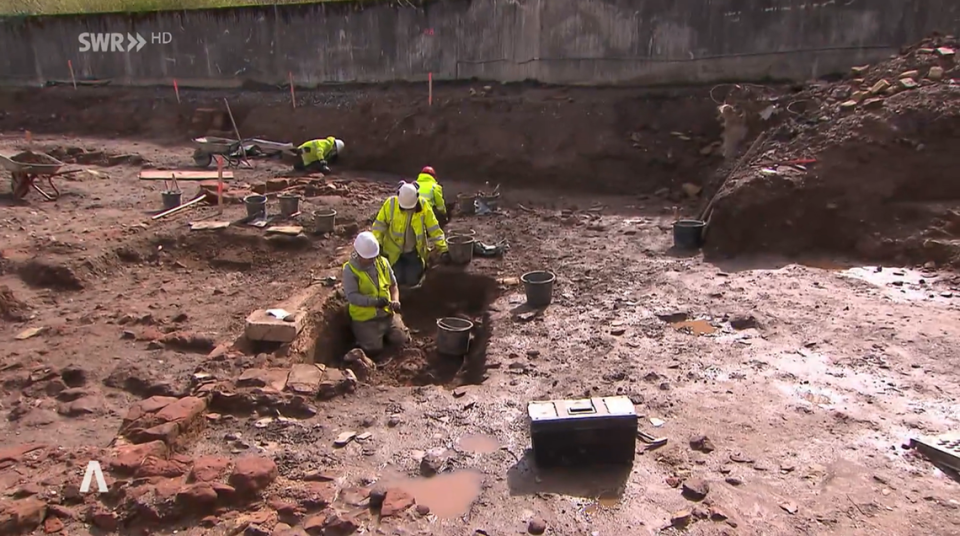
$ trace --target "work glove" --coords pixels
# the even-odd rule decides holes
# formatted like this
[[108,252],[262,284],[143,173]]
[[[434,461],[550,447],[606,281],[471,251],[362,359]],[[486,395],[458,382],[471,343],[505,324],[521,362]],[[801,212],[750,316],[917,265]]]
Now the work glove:
[[395,301],[390,303],[390,308],[396,313],[400,313],[401,311],[401,305],[399,301]]
[[384,297],[380,297],[377,301],[376,307],[379,308],[384,308],[390,305],[390,301],[386,298]]

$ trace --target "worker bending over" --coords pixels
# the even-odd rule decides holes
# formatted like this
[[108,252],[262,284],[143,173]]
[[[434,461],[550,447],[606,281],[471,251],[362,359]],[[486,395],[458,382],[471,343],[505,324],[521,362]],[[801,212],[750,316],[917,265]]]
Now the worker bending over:
[[434,243],[445,261],[449,258],[444,234],[430,205],[419,196],[417,185],[410,183],[405,183],[400,187],[397,195],[389,197],[382,206],[372,226],[372,231],[389,262],[401,287],[412,287],[418,285],[424,274],[429,253],[430,242]]
[[435,170],[430,166],[426,166],[421,171],[416,181],[419,189],[420,196],[428,202],[433,210],[441,228],[445,228],[449,220],[442,187],[437,180]]
[[385,258],[380,256],[380,247],[378,241],[371,232],[362,232],[355,238],[354,251],[349,261],[344,264],[342,276],[344,291],[347,299],[352,331],[359,346],[369,356],[375,355],[383,350],[385,337],[392,345],[402,346],[409,341],[409,334],[400,316],[399,290],[394,272]]
[[298,147],[298,153],[301,159],[293,165],[295,170],[302,171],[320,171],[324,173],[330,173],[329,164],[335,161],[344,148],[344,142],[331,136],[324,139],[316,139],[305,142]]

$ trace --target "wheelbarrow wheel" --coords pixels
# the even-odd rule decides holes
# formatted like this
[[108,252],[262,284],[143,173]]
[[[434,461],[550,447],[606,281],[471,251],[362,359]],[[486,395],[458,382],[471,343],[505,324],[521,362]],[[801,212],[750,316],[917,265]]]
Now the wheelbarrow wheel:
[[206,153],[198,149],[193,153],[193,159],[196,166],[203,168],[209,167],[212,162],[213,157],[210,153]]

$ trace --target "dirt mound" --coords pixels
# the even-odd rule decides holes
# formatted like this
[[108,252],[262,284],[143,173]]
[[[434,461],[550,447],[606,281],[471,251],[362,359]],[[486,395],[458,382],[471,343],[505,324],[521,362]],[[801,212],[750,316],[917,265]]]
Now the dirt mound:
[[952,79],[958,73],[954,61],[955,40],[935,36],[903,51],[903,55],[878,65],[855,68],[848,80],[818,84],[773,101],[780,119],[757,140],[758,145],[723,186],[711,209],[707,251],[720,254],[767,253],[796,254],[824,251],[878,260],[957,262],[960,251],[960,202],[960,188],[951,171],[960,165],[960,155],[953,147],[960,132],[960,88]]
[[36,258],[19,267],[19,275],[24,282],[33,287],[72,291],[82,290],[85,286],[72,267],[63,262],[40,258]]
[[29,312],[29,306],[16,298],[11,289],[4,285],[0,287],[0,320],[4,320],[12,322],[21,322],[26,320]]

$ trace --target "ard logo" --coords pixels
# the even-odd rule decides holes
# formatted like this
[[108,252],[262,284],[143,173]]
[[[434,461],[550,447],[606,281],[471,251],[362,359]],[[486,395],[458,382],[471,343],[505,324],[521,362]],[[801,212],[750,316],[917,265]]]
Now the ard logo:
[[90,461],[87,466],[79,491],[82,493],[89,493],[94,479],[96,480],[97,488],[97,493],[104,493],[108,492],[107,486],[99,461]]

